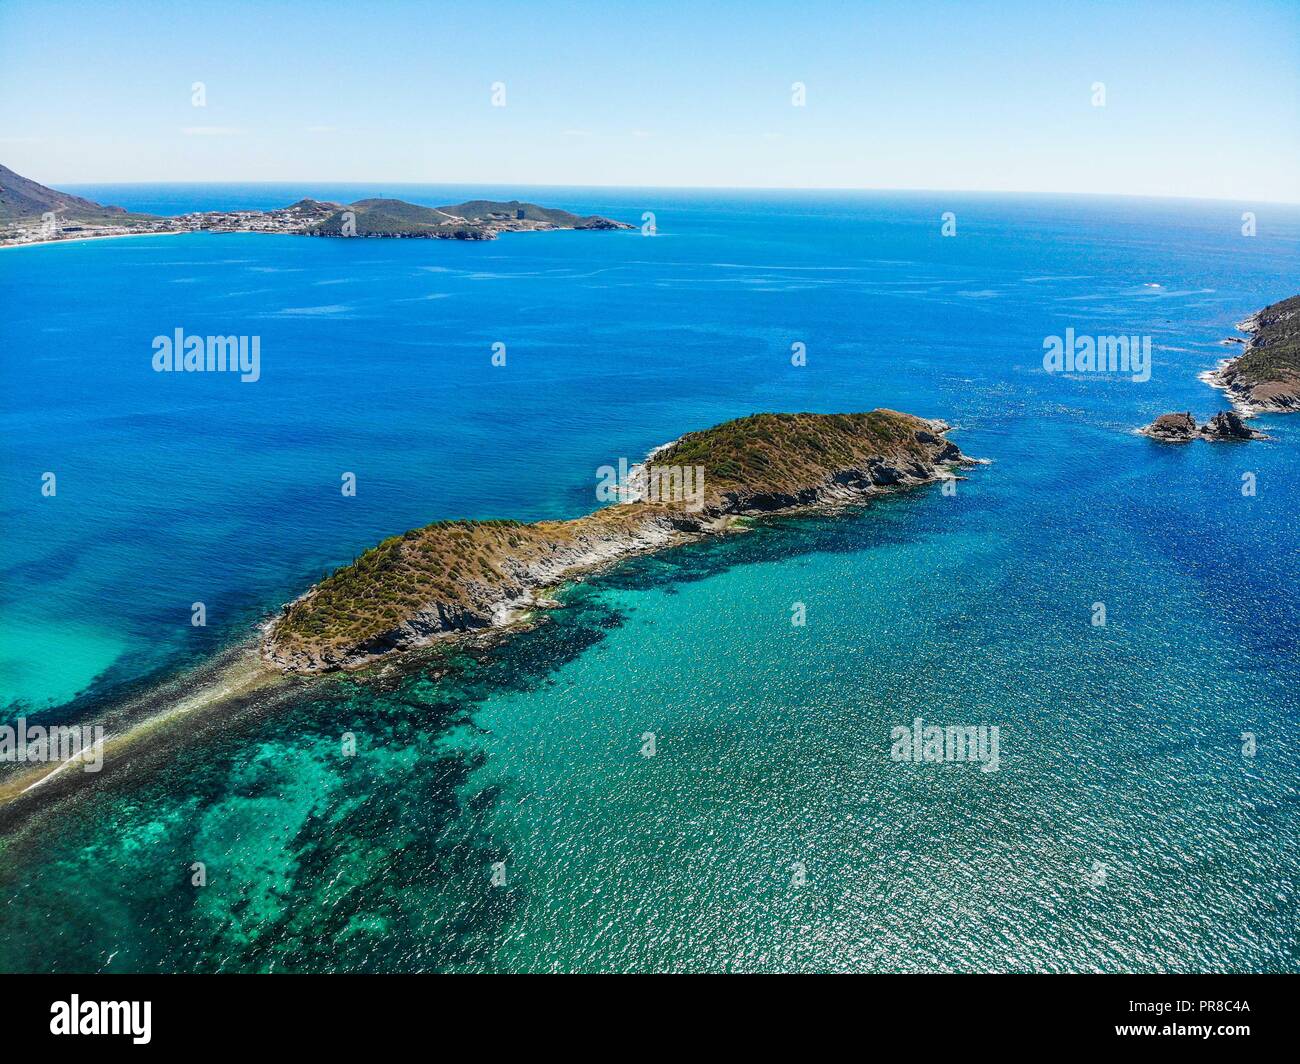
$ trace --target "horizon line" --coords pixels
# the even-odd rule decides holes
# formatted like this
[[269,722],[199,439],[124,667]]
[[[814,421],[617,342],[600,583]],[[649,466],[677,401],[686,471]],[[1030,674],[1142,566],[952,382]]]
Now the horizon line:
[[[201,186],[206,185],[304,185],[309,184],[470,187],[479,186],[573,189],[758,192],[832,192],[893,193],[1112,198],[1200,203],[1256,204],[1300,207],[1300,200],[1248,199],[1220,196],[1192,196],[1163,193],[1109,192],[1061,190],[924,188],[865,186],[685,185],[564,184],[551,182],[455,181],[421,181],[405,179],[362,180],[308,178],[304,179],[264,179],[252,180],[232,179],[205,181],[183,180],[83,180],[58,183],[67,187],[106,185],[128,186],[167,185]],[[46,187],[58,188],[54,183]]]

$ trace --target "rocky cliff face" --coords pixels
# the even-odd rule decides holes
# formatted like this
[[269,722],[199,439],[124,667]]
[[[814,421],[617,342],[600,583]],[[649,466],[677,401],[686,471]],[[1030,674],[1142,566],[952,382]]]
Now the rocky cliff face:
[[548,602],[549,589],[620,560],[731,530],[739,517],[861,502],[872,496],[953,477],[959,467],[974,464],[944,437],[948,426],[889,410],[862,415],[759,415],[688,435],[655,453],[653,467],[679,469],[687,462],[704,473],[703,492],[690,500],[661,498],[609,506],[576,520],[525,525],[513,521],[443,522],[387,539],[292,602],[267,628],[262,648],[264,659],[287,672],[315,672],[358,667],[386,654],[444,639],[507,627]]
[[[419,556],[419,547],[411,548],[415,565],[433,565],[454,573],[454,583],[444,586],[420,606],[408,601],[396,613],[377,612],[372,624],[358,623],[354,613],[341,628],[314,630],[311,615],[333,610],[334,602],[327,580],[290,605],[269,630],[263,646],[265,659],[288,672],[313,672],[355,668],[391,652],[411,649],[444,637],[465,636],[508,625],[521,619],[530,609],[550,602],[544,592],[569,578],[630,556],[662,549],[716,529],[708,522],[686,519],[663,512],[646,512],[633,521],[600,522],[589,519],[521,526],[516,541],[482,567],[471,569],[465,559],[489,556],[490,542],[455,537],[450,549],[460,552],[443,561]],[[360,596],[364,612],[367,595]]]
[[1239,324],[1238,328],[1251,336],[1239,357],[1221,363],[1217,369],[1203,375],[1202,379],[1225,392],[1243,415],[1267,412],[1292,412],[1300,410],[1300,296],[1295,296],[1264,308]]

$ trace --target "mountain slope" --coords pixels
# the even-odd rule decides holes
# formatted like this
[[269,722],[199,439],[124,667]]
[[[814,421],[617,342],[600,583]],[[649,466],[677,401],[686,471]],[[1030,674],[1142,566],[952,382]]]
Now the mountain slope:
[[0,164],[0,223],[27,218],[37,218],[47,212],[53,211],[66,218],[93,218],[109,216],[123,216],[127,213],[120,207],[104,206],[83,198],[57,191],[16,173]]

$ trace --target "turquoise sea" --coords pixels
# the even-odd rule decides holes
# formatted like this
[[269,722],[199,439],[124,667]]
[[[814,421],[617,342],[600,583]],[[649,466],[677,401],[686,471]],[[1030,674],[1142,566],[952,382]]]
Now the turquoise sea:
[[[835,518],[773,519],[745,535],[636,561],[571,589],[549,621],[488,654],[427,655],[365,675],[296,684],[172,724],[69,796],[0,818],[0,971],[1294,971],[1300,968],[1300,603],[1300,417],[1261,417],[1270,442],[1162,447],[1131,432],[1161,412],[1189,410],[1204,419],[1227,404],[1196,376],[1233,352],[1219,343],[1247,313],[1300,290],[1300,208],[1254,204],[1028,196],[346,186],[89,186],[69,192],[160,213],[390,194],[435,206],[474,197],[516,198],[658,226],[653,238],[636,232],[511,234],[490,243],[318,240],[258,234],[147,237],[0,250],[0,514],[0,722],[95,723],[163,684],[178,689],[309,583],[387,535],[443,517],[574,517],[595,507],[596,470],[698,428],[758,410],[858,411],[883,406],[950,420],[963,451],[985,459],[951,497],[927,488]],[[892,762],[890,731],[915,720],[1000,728],[1000,769]],[[260,337],[261,379],[153,372],[151,342],[175,331]],[[1151,378],[1044,372],[1043,339],[1066,332],[1152,336]],[[956,214],[957,236],[940,236],[942,212]]]

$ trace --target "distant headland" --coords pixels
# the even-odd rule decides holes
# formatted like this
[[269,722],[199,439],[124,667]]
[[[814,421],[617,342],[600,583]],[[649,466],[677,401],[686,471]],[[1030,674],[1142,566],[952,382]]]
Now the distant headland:
[[[1216,369],[1203,375],[1202,379],[1225,392],[1239,411],[1248,416],[1255,413],[1300,411],[1300,294],[1265,307],[1238,324],[1237,328],[1249,335],[1239,356],[1225,361]],[[1242,342],[1235,337],[1230,342]]]
[[388,538],[290,602],[266,628],[261,651],[265,661],[286,672],[307,673],[356,668],[387,654],[446,638],[506,629],[527,619],[530,610],[558,606],[550,594],[559,585],[623,558],[737,530],[744,517],[860,503],[882,492],[956,478],[956,468],[976,464],[945,438],[947,424],[884,409],[859,414],[756,414],[687,435],[657,450],[632,472],[625,500],[569,521],[444,521]]
[[476,200],[436,208],[422,206],[395,199],[362,199],[348,205],[305,198],[282,208],[194,212],[172,217],[127,212],[120,207],[106,206],[43,186],[0,165],[0,246],[45,243],[62,240],[192,232],[255,232],[327,237],[490,240],[503,232],[633,229],[632,225],[599,216],[585,216],[521,201]]
[[1235,409],[1217,414],[1208,423],[1198,426],[1191,413],[1166,413],[1137,432],[1157,441],[1179,443],[1200,439],[1212,441],[1244,441],[1269,438],[1266,434],[1246,426],[1242,420],[1263,413],[1280,413],[1300,411],[1300,294],[1265,307],[1238,324],[1237,329],[1248,334],[1248,341],[1234,336],[1223,343],[1244,345],[1240,356],[1222,361],[1217,368],[1201,374],[1200,379],[1227,394]]

